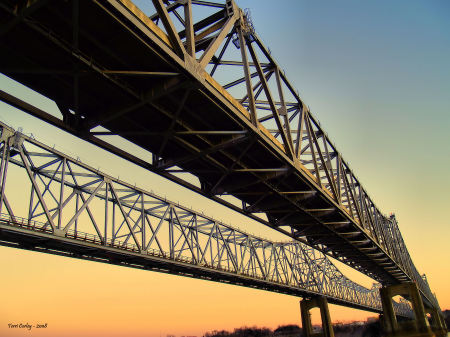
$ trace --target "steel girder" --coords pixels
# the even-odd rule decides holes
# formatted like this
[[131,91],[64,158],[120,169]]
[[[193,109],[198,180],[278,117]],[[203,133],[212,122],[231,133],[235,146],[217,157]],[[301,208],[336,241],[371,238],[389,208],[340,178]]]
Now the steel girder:
[[[115,178],[109,176],[0,123],[1,135],[0,149],[1,165],[0,244],[13,247],[34,250],[139,268],[171,273],[240,285],[305,297],[321,294],[327,297],[330,302],[381,313],[381,303],[378,283],[369,290],[345,277],[325,255],[304,244],[297,242],[274,242],[251,235],[207,216]],[[407,316],[411,314],[411,307],[401,302],[395,304],[398,315]],[[24,193],[14,197],[15,191],[30,190],[27,198]]]
[[[60,109],[61,117],[48,115],[5,93],[0,93],[3,100],[120,155],[264,223],[341,261],[385,284],[414,280],[428,303],[437,304],[426,283],[415,268],[401,236],[395,219],[382,214],[288,80],[285,74],[254,31],[249,14],[242,11],[230,0],[223,4],[201,1],[170,1],[152,0],[156,13],[148,17],[129,0],[103,0],[60,2],[42,0],[31,2],[4,1],[0,6],[1,25],[0,30],[1,44],[6,52],[2,54],[0,71],[54,100]],[[144,162],[125,150],[116,148],[105,139],[107,135],[120,136],[154,153],[153,162]],[[194,7],[214,9],[212,13],[193,22]],[[173,173],[190,173],[201,181],[197,186]],[[242,200],[242,207],[227,201],[222,195],[230,195]]]

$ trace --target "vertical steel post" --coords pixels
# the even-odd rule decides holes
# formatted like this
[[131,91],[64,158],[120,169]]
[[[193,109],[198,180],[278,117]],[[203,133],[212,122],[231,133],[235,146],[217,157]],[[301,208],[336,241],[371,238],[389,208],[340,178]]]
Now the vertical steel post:
[[190,0],[185,0],[184,7],[185,24],[186,40],[186,52],[191,56],[195,58],[195,36],[193,28],[192,9],[192,1]]
[[63,201],[65,181],[66,160],[66,159],[67,158],[63,158],[63,162],[61,176],[60,195],[59,203],[58,208],[58,221],[57,228],[60,229],[61,227],[62,217]]
[[104,218],[105,216],[104,226],[104,241],[103,243],[106,247],[107,243],[108,227],[108,208],[109,182],[107,181],[105,185],[105,211]]
[[114,245],[115,237],[116,237],[115,230],[115,217],[116,219],[115,212],[115,206],[116,204],[113,198],[112,199],[112,222],[111,239],[111,245]]
[[2,159],[0,171],[1,186],[0,203],[0,214],[1,214],[4,201],[5,186],[6,182],[6,177],[9,159],[9,146],[8,141],[9,143],[9,137],[8,139],[4,139],[4,144],[2,154]]
[[[77,191],[76,196],[76,206],[75,215],[78,212],[79,208],[79,193],[81,193],[81,191]],[[78,217],[76,217],[74,224],[74,229],[75,233],[77,233],[78,227]]]
[[33,215],[34,197],[34,188],[32,184],[31,183],[30,198],[28,214],[28,219],[31,220]]
[[284,125],[287,135],[289,142],[293,145],[291,130],[290,128],[288,114],[286,106],[285,101],[282,85],[280,73],[278,66],[276,67],[275,68],[275,74],[277,85],[280,100],[282,113],[280,113],[284,118]]
[[144,251],[146,246],[146,241],[145,222],[145,208],[144,197],[144,193],[141,192],[141,240],[142,244],[141,245],[141,251]]
[[[247,96],[249,104],[250,115],[252,124],[256,126],[257,124],[256,106],[253,91],[250,72],[249,67],[248,59],[246,49],[246,40],[245,40],[241,25],[241,21],[238,22],[237,32],[239,40],[242,60],[243,64],[245,79],[247,91]],[[242,21],[242,15],[241,18]]]
[[169,250],[170,258],[173,259],[174,257],[174,249],[175,251],[174,242],[174,230],[173,225],[174,227],[173,220],[173,213],[172,206],[170,203],[169,208],[169,213],[170,211],[169,218]]
[[305,112],[305,107],[302,105],[300,108],[300,113],[298,123],[296,138],[297,140],[295,150],[295,154],[296,158],[300,160],[301,146],[303,135],[304,124]]

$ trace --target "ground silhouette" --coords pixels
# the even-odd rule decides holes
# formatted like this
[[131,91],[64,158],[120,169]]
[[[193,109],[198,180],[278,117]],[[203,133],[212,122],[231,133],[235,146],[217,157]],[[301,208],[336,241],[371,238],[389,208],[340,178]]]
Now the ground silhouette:
[[[224,330],[208,332],[203,337],[298,337],[302,336],[302,329],[297,325],[284,325],[286,326],[281,326],[274,330],[266,328],[250,327],[244,327],[238,328],[233,331],[228,331]],[[356,337],[382,337],[382,332],[378,320],[371,322],[354,322],[345,324],[341,323],[335,324],[333,327],[336,337],[345,337],[349,336]],[[320,327],[314,327],[318,331]]]
[[[302,329],[297,325],[286,325],[284,326],[279,326],[277,329],[273,330],[267,328],[249,327],[243,327],[235,329],[231,332],[225,330],[208,332],[203,337],[298,337],[302,336]],[[378,319],[372,319],[366,322],[337,323],[332,325],[336,337],[384,337],[384,332]],[[444,310],[443,312],[446,324],[450,329],[450,310]],[[315,327],[318,332],[319,327]]]

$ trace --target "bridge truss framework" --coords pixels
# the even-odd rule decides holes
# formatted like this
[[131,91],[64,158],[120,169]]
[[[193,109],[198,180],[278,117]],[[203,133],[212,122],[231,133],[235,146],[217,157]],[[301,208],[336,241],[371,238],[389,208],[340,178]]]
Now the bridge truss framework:
[[[327,256],[300,242],[274,242],[251,235],[152,193],[109,176],[0,123],[1,134],[0,151],[1,156],[0,233],[0,244],[7,246],[38,251],[106,263],[175,274],[250,287],[304,297],[325,296],[329,302],[380,313],[382,308],[378,284],[368,289],[350,280],[341,273]],[[403,316],[411,315],[411,307],[404,302],[394,304],[397,314]],[[24,190],[31,191],[26,198]],[[19,216],[27,213],[26,219]]]
[[[56,117],[38,109],[5,92],[0,92],[2,100],[31,114],[247,215],[356,269],[385,284],[394,284],[414,280],[428,306],[439,307],[426,281],[417,271],[406,248],[395,219],[382,214],[287,78],[284,72],[255,32],[249,14],[239,9],[232,0],[221,3],[196,0],[178,1],[153,0],[154,14],[147,16],[129,0],[102,0],[57,2],[49,0],[23,1],[6,0],[0,4],[0,45],[6,51],[0,55],[1,72],[54,100],[60,110],[60,116]],[[116,136],[124,138],[151,152],[154,158],[149,163],[114,145],[107,138]],[[207,8],[212,11],[194,23],[195,11]],[[179,176],[184,172],[199,179],[198,186]],[[240,207],[225,200],[222,195],[234,196],[243,203]]]

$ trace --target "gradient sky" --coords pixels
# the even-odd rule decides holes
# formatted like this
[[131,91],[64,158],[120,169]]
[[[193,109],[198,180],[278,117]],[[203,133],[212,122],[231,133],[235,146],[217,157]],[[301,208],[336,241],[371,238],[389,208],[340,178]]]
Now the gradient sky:
[[[450,153],[450,4],[446,1],[297,1],[239,0],[238,5],[243,8],[249,7],[257,33],[284,69],[289,78],[383,213],[394,212],[409,251],[419,272],[426,273],[432,290],[437,293],[442,309],[450,308],[450,268],[448,204]],[[206,331],[256,325],[274,328],[282,324],[300,324],[298,298],[234,286],[113,266],[8,248],[0,247],[0,262],[2,293],[0,308],[0,336],[133,336],[200,335]],[[189,205],[210,215],[259,235],[274,235],[271,231],[229,210],[94,148],[0,102],[0,119],[13,127],[23,127],[25,133],[33,133],[36,138],[115,176]],[[4,77],[0,77],[0,88],[15,94],[47,110],[55,111],[55,107],[44,98],[23,88]],[[348,321],[371,316],[366,312],[331,306],[332,320]],[[46,322],[50,325],[45,331],[14,331],[7,328],[7,323]],[[371,281],[345,268],[346,274],[366,285]]]

